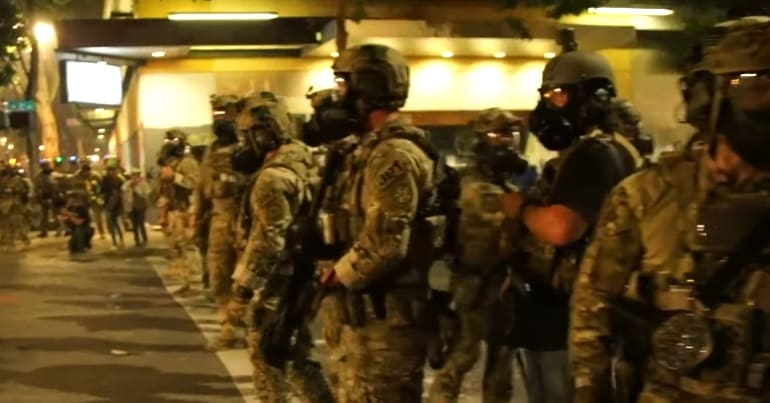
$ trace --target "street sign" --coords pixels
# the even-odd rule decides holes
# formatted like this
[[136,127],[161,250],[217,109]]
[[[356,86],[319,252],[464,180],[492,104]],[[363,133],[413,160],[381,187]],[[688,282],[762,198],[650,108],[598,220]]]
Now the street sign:
[[9,112],[20,111],[27,112],[31,112],[35,110],[35,100],[12,100],[8,102],[7,108]]

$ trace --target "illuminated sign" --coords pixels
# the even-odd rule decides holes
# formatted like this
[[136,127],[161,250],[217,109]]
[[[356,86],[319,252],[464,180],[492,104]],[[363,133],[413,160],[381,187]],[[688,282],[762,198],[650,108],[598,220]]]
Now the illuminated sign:
[[63,62],[63,74],[65,78],[64,95],[64,103],[79,103],[100,105],[121,106],[123,95],[122,85],[123,79],[121,66],[99,63],[67,60]]

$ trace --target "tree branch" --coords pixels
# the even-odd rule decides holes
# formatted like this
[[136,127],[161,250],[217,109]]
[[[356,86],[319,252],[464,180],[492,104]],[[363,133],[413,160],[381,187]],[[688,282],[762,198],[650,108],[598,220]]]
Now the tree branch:
[[26,77],[28,81],[30,77],[30,71],[24,59],[24,56],[19,46],[17,46],[16,49],[16,53],[18,57],[19,61],[19,62]]

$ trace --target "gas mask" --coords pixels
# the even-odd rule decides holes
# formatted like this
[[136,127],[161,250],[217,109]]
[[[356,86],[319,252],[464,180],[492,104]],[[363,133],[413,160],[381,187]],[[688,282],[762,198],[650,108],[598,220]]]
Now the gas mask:
[[545,148],[554,151],[561,151],[572,145],[582,134],[576,124],[577,120],[577,114],[574,107],[570,101],[570,91],[560,88],[554,89],[541,89],[541,98],[529,118],[529,127]]
[[329,89],[308,94],[307,98],[311,100],[311,103],[314,109],[314,113],[310,120],[303,125],[303,133],[302,137],[305,143],[310,146],[314,147],[341,139],[353,133],[357,127],[357,123],[356,114],[351,112],[352,108],[344,103],[339,91],[333,89]]
[[240,143],[234,152],[231,158],[233,169],[243,174],[250,175],[254,173],[259,169],[268,153],[276,149],[281,145],[275,132],[276,129],[270,125],[262,124],[258,124],[246,132],[245,136],[245,141]]
[[228,119],[216,119],[213,123],[213,131],[217,138],[216,142],[224,145],[235,144],[238,140],[237,131],[237,127],[236,123],[232,120]]
[[477,138],[473,147],[473,151],[478,161],[496,175],[501,175],[505,177],[520,174],[526,171],[529,166],[528,162],[520,157],[516,147],[520,140],[520,132],[513,132],[511,133],[496,133],[476,134]]

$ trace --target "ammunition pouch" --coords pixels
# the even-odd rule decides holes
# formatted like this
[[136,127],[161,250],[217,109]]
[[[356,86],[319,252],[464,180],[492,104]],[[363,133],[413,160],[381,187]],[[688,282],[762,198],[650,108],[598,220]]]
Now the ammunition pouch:
[[420,298],[420,292],[416,288],[398,287],[388,288],[376,287],[363,292],[346,290],[342,292],[334,293],[331,297],[340,299],[336,305],[342,308],[341,316],[345,324],[354,327],[364,327],[367,321],[373,319],[386,321],[390,327],[409,327],[425,322],[430,315],[426,293]]
[[238,194],[239,184],[236,176],[230,174],[220,173],[214,175],[214,180],[212,186],[212,198],[233,198]]
[[172,210],[185,210],[189,208],[190,204],[190,198],[192,194],[192,190],[181,187],[174,184],[174,188],[173,198],[170,205]]
[[345,210],[338,210],[334,212],[323,212],[319,214],[319,220],[318,224],[320,228],[324,245],[327,246],[334,246],[342,244],[349,244],[353,238],[350,234],[350,213]]

